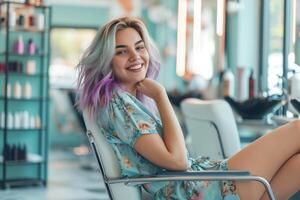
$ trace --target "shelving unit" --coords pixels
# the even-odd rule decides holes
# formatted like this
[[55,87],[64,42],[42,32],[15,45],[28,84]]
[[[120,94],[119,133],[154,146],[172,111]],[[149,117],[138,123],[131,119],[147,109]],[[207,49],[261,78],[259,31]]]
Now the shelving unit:
[[[51,13],[51,8],[46,6],[38,6],[9,1],[0,1],[0,8],[0,92],[0,179],[0,187],[5,188],[13,186],[32,185],[47,185],[48,147],[48,112],[49,98],[48,93],[49,87],[48,82],[49,50],[49,36]],[[34,53],[30,52],[27,41],[34,41]],[[16,49],[17,41],[22,37],[22,43],[17,48],[23,48],[21,52]],[[21,158],[21,152],[26,158]]]

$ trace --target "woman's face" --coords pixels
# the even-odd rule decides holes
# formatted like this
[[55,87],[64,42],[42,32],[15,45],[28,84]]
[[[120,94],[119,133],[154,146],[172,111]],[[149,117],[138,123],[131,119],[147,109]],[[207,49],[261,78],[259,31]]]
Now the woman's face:
[[149,63],[149,55],[144,43],[140,35],[135,29],[131,28],[126,28],[117,32],[116,36],[116,40],[115,53],[112,59],[112,69],[115,76],[119,82],[129,90],[135,90],[135,84],[145,78]]

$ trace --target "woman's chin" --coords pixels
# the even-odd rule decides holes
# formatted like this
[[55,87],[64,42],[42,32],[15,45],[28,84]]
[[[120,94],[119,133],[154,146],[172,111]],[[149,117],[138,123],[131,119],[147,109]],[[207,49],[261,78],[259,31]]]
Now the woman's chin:
[[140,77],[135,77],[134,80],[135,84],[145,79],[147,77],[143,76],[138,76]]

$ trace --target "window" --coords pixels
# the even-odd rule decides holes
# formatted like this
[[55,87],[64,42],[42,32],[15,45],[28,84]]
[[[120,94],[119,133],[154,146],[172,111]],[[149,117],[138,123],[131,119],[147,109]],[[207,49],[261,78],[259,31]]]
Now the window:
[[51,31],[51,56],[49,73],[50,79],[50,86],[56,88],[62,88],[71,89],[76,86],[76,74],[75,67],[78,63],[79,60],[82,53],[88,46],[96,34],[96,30],[92,29],[56,28]]
[[283,31],[284,25],[283,21],[284,7],[284,1],[280,0],[272,0],[272,1],[269,5],[270,14],[269,19],[270,19],[269,34],[270,32],[269,40],[269,44],[268,67],[268,72],[267,70],[268,76],[268,90],[270,94],[280,94],[282,90],[281,87],[282,82],[282,78],[280,78],[283,74],[283,55],[282,51],[283,47]]

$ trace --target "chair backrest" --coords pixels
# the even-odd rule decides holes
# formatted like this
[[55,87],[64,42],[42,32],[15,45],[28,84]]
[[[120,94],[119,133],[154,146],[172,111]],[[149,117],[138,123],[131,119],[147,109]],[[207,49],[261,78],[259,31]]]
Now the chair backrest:
[[83,116],[87,130],[87,135],[95,155],[106,186],[107,191],[110,197],[110,199],[115,200],[131,199],[132,200],[141,200],[141,187],[127,186],[123,183],[117,184],[108,184],[107,181],[114,178],[121,178],[121,173],[118,161],[116,156],[111,146],[107,141],[104,135],[101,131],[104,131],[97,124],[94,119],[89,116],[88,112],[84,111]]
[[231,156],[240,150],[240,141],[235,120],[233,114],[232,110],[230,106],[226,101],[222,100],[201,100],[193,98],[189,98],[182,101],[181,106],[182,111],[187,128],[188,133],[188,137],[191,137],[189,149],[192,156],[208,156],[214,159],[222,159],[227,158]]

